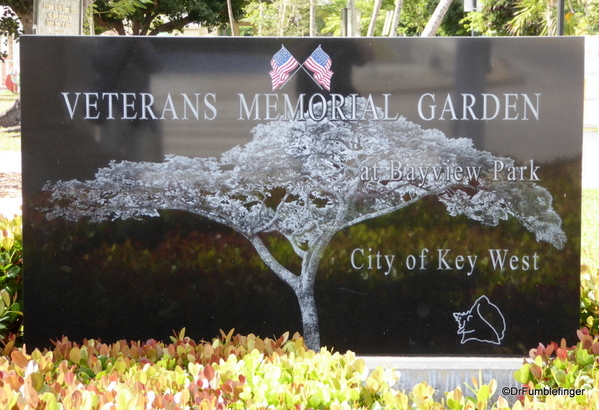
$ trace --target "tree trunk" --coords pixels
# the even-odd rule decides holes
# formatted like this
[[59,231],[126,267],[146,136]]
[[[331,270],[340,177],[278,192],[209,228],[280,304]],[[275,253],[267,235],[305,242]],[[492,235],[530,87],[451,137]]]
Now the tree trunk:
[[119,35],[125,36],[126,32],[122,20],[120,20],[112,22],[103,21],[100,14],[98,14],[94,13],[94,20],[95,26],[102,27],[115,30]]
[[236,26],[234,20],[232,5],[232,4],[231,0],[227,0],[227,4],[229,19],[231,30],[231,35],[234,36],[238,36],[239,34]]
[[277,261],[270,252],[261,239],[257,236],[246,236],[250,241],[260,256],[263,261],[277,276],[291,287],[298,301],[302,318],[304,340],[308,348],[317,351],[320,349],[320,338],[318,314],[315,301],[314,290],[315,279],[321,259],[324,250],[334,235],[329,233],[324,235],[308,250],[302,256],[302,267],[300,276],[295,275]]
[[33,18],[33,12],[24,12],[19,9],[15,7],[11,7],[11,8],[17,15],[20,21],[23,28],[23,33],[26,34],[34,34],[33,31],[33,27],[34,23]]
[[259,13],[258,32],[258,37],[260,37],[262,36],[263,28],[262,30],[263,25],[264,13],[263,7],[263,3],[261,1],[259,4]]
[[141,26],[142,27],[141,23],[137,21],[133,21],[132,26],[132,34],[135,35],[141,35],[145,34],[142,32]]
[[367,36],[370,37],[374,35],[374,33],[376,26],[377,19],[382,5],[382,0],[375,0],[374,6],[372,14],[371,19],[367,33]]
[[303,258],[300,282],[299,286],[292,287],[297,296],[302,317],[303,327],[303,335],[307,347],[315,351],[320,350],[320,337],[319,322],[314,293],[315,282],[322,255],[325,249],[330,242],[334,234],[329,232],[322,235],[310,249],[305,254]]
[[397,33],[401,11],[403,4],[403,0],[395,0],[395,6],[394,11],[393,18],[389,35],[389,37],[395,37],[398,35]]
[[192,20],[188,15],[180,19],[172,20],[153,28],[149,33],[149,35],[156,35],[161,32],[170,32],[176,30],[181,29],[192,22]]
[[302,289],[298,292],[296,294],[300,308],[302,318],[304,342],[309,349],[316,351],[320,351],[320,338],[318,314],[314,294],[313,286],[308,289]]
[[94,10],[93,9],[93,1],[89,1],[86,7],[85,12],[87,16],[90,33],[91,36],[95,35],[95,28],[93,14]]
[[316,10],[316,0],[310,0],[310,31],[309,36],[311,37],[315,37],[316,35],[316,16],[315,18]]
[[279,25],[280,23],[279,30],[279,36],[282,37],[284,36],[285,24],[285,17],[287,4],[287,0],[283,0],[280,13],[280,18]]
[[440,0],[440,1],[433,14],[429,20],[424,30],[421,35],[422,37],[435,36],[437,31],[441,24],[445,15],[452,3],[452,0]]

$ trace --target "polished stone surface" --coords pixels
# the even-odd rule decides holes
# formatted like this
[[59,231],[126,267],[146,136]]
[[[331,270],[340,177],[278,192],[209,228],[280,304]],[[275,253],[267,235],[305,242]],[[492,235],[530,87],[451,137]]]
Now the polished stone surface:
[[[317,269],[312,290],[322,344],[340,350],[350,349],[362,354],[521,355],[537,344],[575,334],[578,324],[580,208],[583,100],[583,39],[546,39],[229,39],[27,38],[23,38],[23,187],[25,206],[27,344],[33,346],[67,333],[71,338],[140,339],[168,337],[172,329],[186,327],[193,338],[212,338],[220,328],[264,335],[303,330],[297,295],[308,297],[292,286],[301,269]],[[98,196],[106,204],[119,192],[142,182],[146,188],[132,191],[130,198],[118,197],[120,215],[139,208],[139,201],[160,201],[160,213],[144,208],[138,220],[96,222],[73,214],[48,220],[50,190],[62,191],[61,206],[94,184],[73,181],[93,180],[99,169],[108,174],[111,161],[126,171]],[[541,216],[536,214],[487,226],[467,218],[453,193],[469,194],[504,177],[507,183],[489,191],[492,200],[481,199],[484,210],[506,202],[506,209],[517,213],[534,204],[545,210],[548,202],[559,216],[539,224],[549,228],[536,238],[529,230]],[[332,58],[330,83],[299,69],[285,86],[274,89],[272,57],[284,47],[302,65],[321,46]],[[332,203],[343,204],[345,218],[357,218],[388,203],[403,204],[423,193],[419,188],[436,184],[443,188],[402,209],[344,228],[320,217],[327,214]],[[293,247],[267,229],[269,223],[234,220],[225,228],[218,220],[260,208],[254,215],[304,215],[285,226],[306,240]],[[307,118],[321,115],[311,102],[348,96],[349,105],[333,110],[326,121],[290,121],[258,127],[292,111],[303,94]],[[289,175],[298,175],[294,181],[240,206],[243,195],[233,193],[262,176],[278,182]],[[351,178],[377,188],[378,198],[365,190],[338,203],[330,184],[352,181],[338,176],[356,171]],[[416,164],[401,171],[406,184],[378,179],[375,168],[382,160]],[[212,190],[203,178],[223,153],[234,159],[239,151],[250,161],[223,166]],[[462,186],[462,165],[475,164],[485,158],[485,182],[474,177]],[[223,193],[218,212],[193,214],[193,203],[200,208]],[[291,185],[321,183],[306,196],[284,191]],[[340,230],[329,242],[312,240],[323,226]],[[185,171],[200,165],[184,158],[205,157],[196,185]],[[445,186],[441,177],[417,180],[417,173],[440,171],[451,173]],[[348,133],[333,116],[354,116],[356,108],[367,119],[347,120]],[[435,197],[439,193],[454,205],[451,215]],[[266,258],[257,238],[263,241],[280,266]],[[159,181],[170,183],[167,209]],[[408,120],[399,132],[392,120],[397,114]],[[165,154],[175,155],[163,173],[158,173]],[[299,257],[320,256],[319,264],[302,264]],[[317,243],[329,243],[314,253],[304,251]],[[472,140],[457,150],[457,136]],[[238,164],[244,171],[235,179],[229,176]],[[350,154],[367,167],[345,160]],[[559,229],[568,239],[562,250]],[[389,142],[404,140],[406,150]],[[321,165],[329,174],[314,173]],[[504,196],[504,187],[518,187]],[[248,227],[265,229],[258,235]],[[277,163],[286,154],[290,162]]]

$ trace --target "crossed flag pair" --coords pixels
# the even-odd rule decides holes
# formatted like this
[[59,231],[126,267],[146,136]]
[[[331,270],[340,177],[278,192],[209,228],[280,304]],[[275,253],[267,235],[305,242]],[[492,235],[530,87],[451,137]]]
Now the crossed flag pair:
[[[269,73],[272,78],[272,83],[273,91],[284,86],[300,68],[307,72],[310,76],[318,85],[323,87],[330,92],[330,81],[333,73],[330,69],[332,61],[329,55],[323,51],[320,45],[318,47],[303,64],[300,64],[289,52],[284,46],[275,54],[271,60],[271,65],[273,69]],[[306,66],[313,73],[312,75],[306,70]]]

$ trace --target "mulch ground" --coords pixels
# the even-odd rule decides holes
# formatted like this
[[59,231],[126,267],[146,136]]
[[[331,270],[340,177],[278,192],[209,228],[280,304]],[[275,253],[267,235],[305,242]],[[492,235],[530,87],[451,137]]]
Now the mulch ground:
[[0,173],[0,198],[17,198],[21,196],[21,186],[22,182],[21,177],[21,173],[14,173]]

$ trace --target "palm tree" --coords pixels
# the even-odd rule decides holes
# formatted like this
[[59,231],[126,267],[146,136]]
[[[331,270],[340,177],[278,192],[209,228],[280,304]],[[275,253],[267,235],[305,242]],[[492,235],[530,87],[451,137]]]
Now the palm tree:
[[[558,23],[558,0],[518,0],[516,7],[517,10],[513,18],[508,24],[509,31],[515,35],[557,35]],[[564,20],[565,24],[564,31],[566,35],[574,35],[577,21],[571,2],[569,2],[569,9],[565,13]]]
[[435,10],[424,29],[421,35],[422,37],[435,36],[435,35],[441,24],[445,15],[452,3],[452,0],[440,0],[440,1]]
[[227,4],[229,20],[231,29],[231,35],[233,36],[237,36],[239,35],[237,26],[235,25],[234,20],[232,4],[231,0],[227,0]]
[[376,29],[376,24],[378,17],[382,4],[382,0],[375,0],[372,14],[369,26],[368,28],[367,35],[369,37],[374,35],[375,27]]
[[398,28],[401,11],[403,4],[403,0],[395,0],[395,6],[393,16],[393,18],[389,35],[391,37],[396,37],[397,35],[397,30]]

